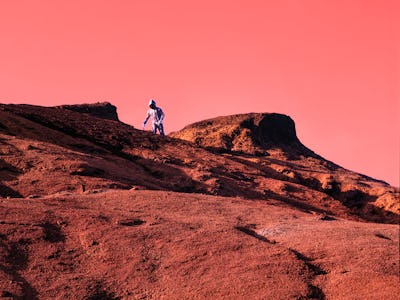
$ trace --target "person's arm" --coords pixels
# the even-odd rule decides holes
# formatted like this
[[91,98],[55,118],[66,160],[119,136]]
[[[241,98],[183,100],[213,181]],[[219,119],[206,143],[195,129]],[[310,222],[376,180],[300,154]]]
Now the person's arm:
[[147,115],[147,116],[143,123],[143,129],[144,129],[146,125],[149,118],[150,118],[150,114],[148,110]]

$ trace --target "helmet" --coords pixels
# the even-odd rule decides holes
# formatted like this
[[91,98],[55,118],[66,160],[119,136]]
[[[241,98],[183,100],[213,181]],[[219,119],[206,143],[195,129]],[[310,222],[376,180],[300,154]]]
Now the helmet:
[[149,102],[149,106],[156,106],[156,103],[152,98]]

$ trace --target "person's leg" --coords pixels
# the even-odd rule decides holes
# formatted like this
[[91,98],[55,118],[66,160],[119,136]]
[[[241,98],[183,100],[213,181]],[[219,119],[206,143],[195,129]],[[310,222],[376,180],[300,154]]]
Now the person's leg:
[[165,136],[164,131],[163,124],[159,124],[159,127],[158,128],[161,136]]
[[153,134],[156,134],[157,126],[156,124],[152,124],[152,130]]

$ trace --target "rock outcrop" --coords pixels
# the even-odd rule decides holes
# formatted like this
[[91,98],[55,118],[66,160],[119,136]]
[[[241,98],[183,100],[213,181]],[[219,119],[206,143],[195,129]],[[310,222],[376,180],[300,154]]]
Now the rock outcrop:
[[92,104],[70,105],[63,105],[58,107],[60,108],[75,111],[75,112],[86,113],[99,118],[107,119],[117,121],[119,121],[116,107],[108,102],[99,102],[97,103]]
[[215,148],[221,150],[254,154],[267,154],[267,150],[276,147],[296,149],[305,152],[311,152],[303,146],[297,137],[294,121],[288,116],[275,113],[250,113],[248,114],[240,114],[236,115],[219,117],[195,123],[188,126],[177,132],[171,133],[170,136],[186,140],[193,142],[199,146],[207,148]]

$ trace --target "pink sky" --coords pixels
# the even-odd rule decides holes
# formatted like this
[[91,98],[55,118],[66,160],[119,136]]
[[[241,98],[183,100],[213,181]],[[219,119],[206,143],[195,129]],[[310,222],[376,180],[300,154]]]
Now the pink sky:
[[117,106],[121,120],[140,129],[144,118],[148,100],[153,97],[167,114],[165,124],[167,132],[178,130],[188,124],[207,118],[237,113],[258,112],[276,112],[290,115],[295,120],[298,135],[304,144],[319,154],[347,168],[399,186],[399,48],[400,8],[397,1],[341,0],[329,1],[273,0],[211,1],[167,0],[161,1],[49,0],[15,1],[0,0],[0,103],[26,103],[46,106],[103,101],[109,101]]

